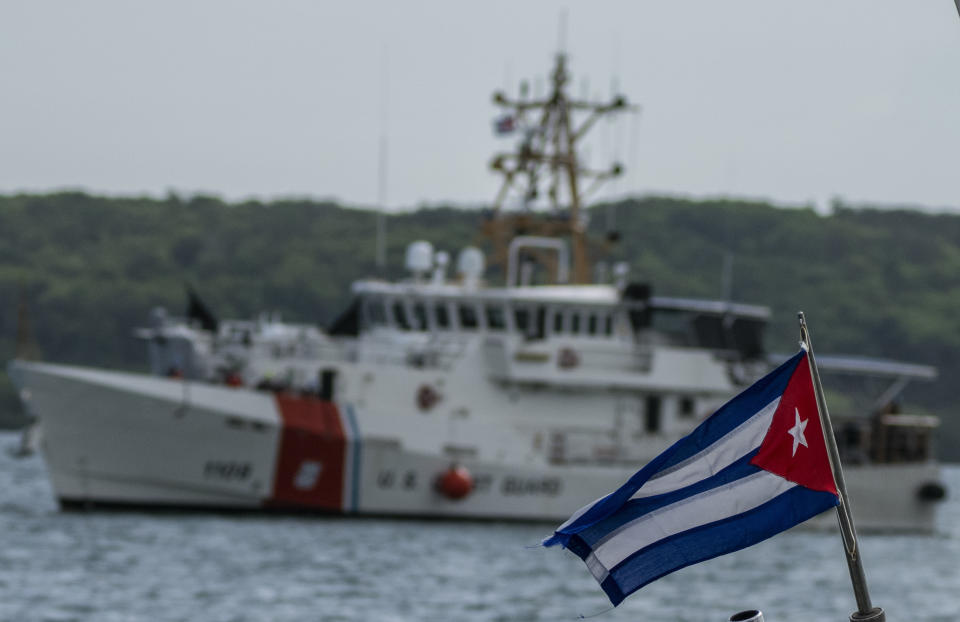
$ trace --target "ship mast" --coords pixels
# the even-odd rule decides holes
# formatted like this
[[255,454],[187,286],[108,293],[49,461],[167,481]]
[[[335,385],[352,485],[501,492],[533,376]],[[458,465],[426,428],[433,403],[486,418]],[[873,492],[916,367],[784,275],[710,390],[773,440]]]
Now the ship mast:
[[[496,122],[498,134],[519,131],[521,135],[515,151],[496,154],[490,164],[491,169],[503,176],[503,182],[493,205],[493,216],[484,224],[483,234],[491,240],[493,248],[492,263],[506,267],[509,241],[516,235],[569,236],[572,249],[572,278],[575,283],[587,283],[591,277],[586,236],[586,220],[582,211],[584,197],[606,180],[619,176],[624,170],[618,162],[605,170],[593,170],[581,165],[577,156],[577,144],[597,121],[605,115],[637,109],[627,103],[625,97],[616,94],[608,103],[572,99],[566,93],[569,77],[566,54],[557,53],[555,67],[551,75],[550,92],[543,98],[528,99],[527,86],[522,82],[518,99],[512,99],[502,92],[496,92],[492,100],[505,112]],[[520,209],[507,210],[506,203],[512,190],[520,195]],[[545,188],[549,206],[547,214],[537,209],[541,195],[541,188]],[[586,180],[593,181],[585,192],[581,183]]]

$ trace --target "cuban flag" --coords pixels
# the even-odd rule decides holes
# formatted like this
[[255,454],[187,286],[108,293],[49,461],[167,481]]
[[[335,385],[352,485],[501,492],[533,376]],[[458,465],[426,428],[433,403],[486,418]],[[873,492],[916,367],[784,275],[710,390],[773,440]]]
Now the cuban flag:
[[615,607],[628,595],[658,578],[689,565],[753,545],[839,504],[839,499],[821,428],[806,350],[800,352],[720,408],[695,429],[637,472],[619,489],[579,510],[542,543],[546,546],[561,545],[580,556]]

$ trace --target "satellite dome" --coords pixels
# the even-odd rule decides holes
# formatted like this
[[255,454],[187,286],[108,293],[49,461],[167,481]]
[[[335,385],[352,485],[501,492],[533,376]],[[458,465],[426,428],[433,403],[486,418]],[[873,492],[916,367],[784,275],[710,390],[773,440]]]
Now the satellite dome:
[[475,247],[466,247],[459,253],[457,263],[457,272],[464,277],[468,279],[475,280],[481,276],[485,267],[485,259],[482,251]]
[[433,262],[433,247],[429,242],[420,240],[412,243],[406,248],[405,263],[406,270],[416,273],[423,273],[428,271],[432,268]]

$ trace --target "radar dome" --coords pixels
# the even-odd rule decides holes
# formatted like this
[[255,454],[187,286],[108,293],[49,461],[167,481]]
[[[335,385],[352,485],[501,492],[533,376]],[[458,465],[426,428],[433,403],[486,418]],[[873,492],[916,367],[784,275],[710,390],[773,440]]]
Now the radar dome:
[[468,279],[478,279],[482,274],[485,267],[485,260],[482,251],[475,247],[466,247],[459,253],[457,263],[457,272]]
[[433,247],[428,241],[415,241],[408,246],[406,250],[405,261],[405,266],[407,270],[416,273],[423,273],[428,271],[432,268],[433,262]]

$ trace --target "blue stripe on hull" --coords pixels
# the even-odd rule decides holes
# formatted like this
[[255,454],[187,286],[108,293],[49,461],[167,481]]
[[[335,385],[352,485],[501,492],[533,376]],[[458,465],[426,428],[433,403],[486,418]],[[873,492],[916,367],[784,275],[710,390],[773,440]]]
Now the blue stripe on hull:
[[356,415],[354,410],[352,404],[345,404],[344,413],[351,435],[352,474],[351,489],[351,502],[349,510],[352,513],[357,513],[359,506],[359,497],[361,474],[361,460],[362,442]]

